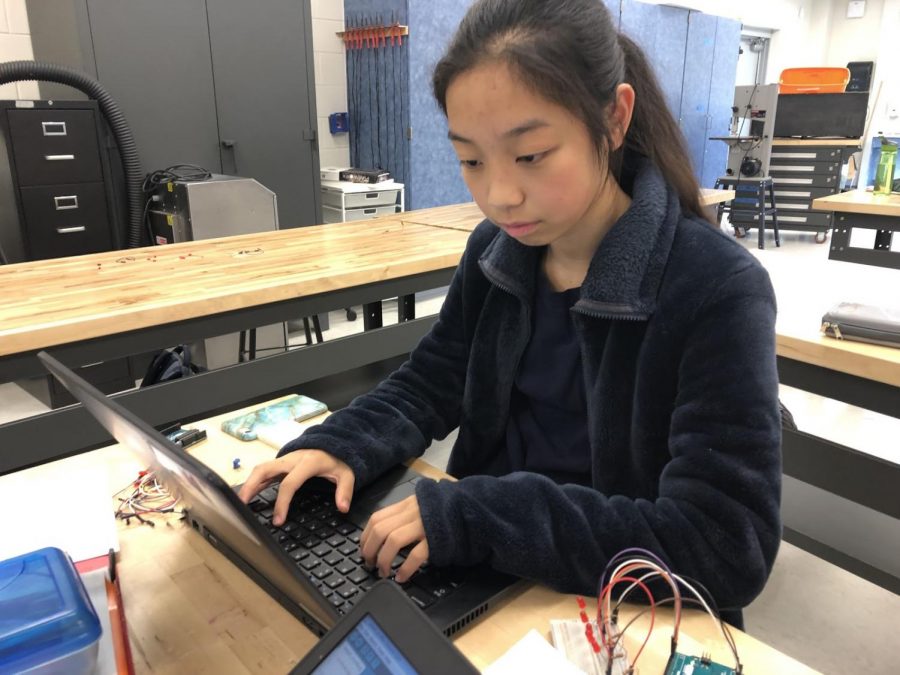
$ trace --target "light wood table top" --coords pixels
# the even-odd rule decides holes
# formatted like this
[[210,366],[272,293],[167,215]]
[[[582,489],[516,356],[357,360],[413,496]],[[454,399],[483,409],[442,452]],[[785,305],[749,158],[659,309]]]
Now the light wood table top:
[[[900,388],[900,349],[846,340],[839,340],[821,335],[813,329],[785,327],[779,324],[776,337],[776,349],[779,356],[837,371]],[[818,316],[819,320],[824,312]]]
[[[478,224],[484,220],[485,216],[475,202],[421,209],[396,215],[403,223],[412,223],[440,228],[455,229],[468,232],[473,231]],[[700,201],[703,206],[709,206],[734,199],[736,192],[728,189],[720,190],[701,188]]]
[[900,388],[900,348],[837,339],[821,335],[821,318],[831,307],[841,302],[854,302],[879,306],[894,306],[898,304],[895,290],[900,282],[900,272],[894,269],[876,267],[829,259],[824,246],[812,251],[793,255],[790,249],[750,249],[769,272],[777,296],[776,349],[779,356],[894,386]]
[[[475,202],[411,211],[384,218],[185,243],[2,266],[0,270],[0,287],[5,291],[0,303],[0,356],[172,322],[198,315],[205,315],[417,273],[456,266],[463,252],[469,232],[484,218]],[[900,349],[824,338],[817,331],[823,311],[839,300],[866,301],[863,287],[854,295],[846,285],[857,275],[834,272],[845,263],[830,261],[829,267],[806,274],[800,282],[785,270],[784,281],[776,281],[776,289],[790,287],[799,298],[803,284],[810,287],[795,311],[787,312],[779,292],[778,354],[900,387]],[[895,271],[867,272],[889,276],[865,288],[895,288]],[[843,279],[828,293],[822,292],[822,282]],[[859,193],[845,193],[827,199],[845,198]]]
[[851,191],[814,199],[812,205],[813,209],[828,211],[878,215],[900,218],[900,195],[896,194],[886,195],[877,195],[873,193],[860,190]]
[[399,214],[396,216],[406,223],[413,223],[438,228],[450,229],[468,232],[472,232],[486,217],[474,201],[467,203],[420,209]]
[[721,189],[701,188],[700,193],[700,201],[702,206],[710,206],[735,199],[736,191],[729,189]]
[[[137,673],[285,673],[312,647],[316,639],[304,626],[202,538],[173,516],[156,516],[156,527],[119,523],[121,552],[118,568]],[[539,586],[527,586],[455,638],[454,642],[479,669],[494,661],[533,627],[549,638],[549,619],[578,618],[574,596],[561,595]],[[241,442],[219,431],[220,420],[244,412],[240,409],[193,425],[207,429],[208,439],[188,450],[233,485],[243,482],[254,464],[272,457],[275,450],[258,442]],[[740,631],[733,631],[747,673],[810,673],[814,671]],[[713,623],[703,614],[691,611],[683,619],[679,651],[697,655],[711,646],[713,658],[727,665],[733,661]],[[89,454],[109,472],[110,495],[133,479],[141,467],[128,451],[116,445]],[[672,621],[671,611],[659,608],[652,637],[639,663],[642,672],[662,673],[667,658]],[[633,655],[644,637],[649,619],[645,614],[626,632],[626,650]],[[445,474],[417,459],[412,466],[425,475],[440,478]],[[21,479],[39,481],[43,466],[20,472]],[[627,606],[620,616],[625,621],[640,609]],[[232,458],[241,457],[242,469],[232,469]],[[60,462],[77,461],[83,464],[87,454]]]
[[780,137],[782,138],[774,138],[772,142],[773,146],[840,146],[859,147],[860,143],[860,139],[837,138],[805,139]]
[[0,356],[113,334],[395,278],[456,266],[465,247],[466,234],[387,219],[317,226],[191,242],[0,266]]

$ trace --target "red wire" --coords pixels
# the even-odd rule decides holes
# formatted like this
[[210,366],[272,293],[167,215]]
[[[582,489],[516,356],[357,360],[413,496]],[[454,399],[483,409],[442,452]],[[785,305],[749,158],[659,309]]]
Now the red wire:
[[[620,570],[620,574],[626,574],[636,569],[650,569],[658,574],[662,578],[668,581],[673,588],[674,606],[675,615],[673,633],[673,638],[677,644],[682,612],[682,604],[680,596],[677,591],[677,583],[667,575],[657,570],[654,570],[639,562],[636,562],[626,566]],[[599,617],[599,606],[598,608],[598,619]]]
[[608,656],[611,662],[613,655],[613,643],[607,644],[607,637],[605,628],[605,624],[602,620],[602,602],[606,595],[611,592],[612,588],[621,582],[627,581],[632,582],[643,590],[649,601],[651,615],[650,624],[646,638],[637,652],[632,662],[631,667],[633,669],[639,657],[649,640],[655,621],[655,601],[648,587],[641,581],[634,577],[619,577],[606,584],[598,598],[598,616],[597,620],[600,630],[603,646],[607,648]]

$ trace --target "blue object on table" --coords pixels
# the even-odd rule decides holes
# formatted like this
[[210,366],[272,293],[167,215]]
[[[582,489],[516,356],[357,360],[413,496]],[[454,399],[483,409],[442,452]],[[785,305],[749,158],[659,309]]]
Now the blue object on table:
[[17,673],[28,671],[29,675],[51,673],[92,673],[95,669],[101,626],[81,579],[70,558],[58,548],[44,548],[0,562],[0,673]]

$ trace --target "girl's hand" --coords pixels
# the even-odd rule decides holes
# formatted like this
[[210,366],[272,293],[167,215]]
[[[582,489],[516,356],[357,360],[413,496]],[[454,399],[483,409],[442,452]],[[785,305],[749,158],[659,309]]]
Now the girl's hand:
[[391,573],[391,565],[401,548],[412,545],[412,549],[401,566],[396,570],[395,579],[399,584],[407,581],[428,558],[429,550],[416,496],[414,495],[384,508],[373,514],[360,538],[360,552],[368,566],[377,568],[381,577],[388,577]]
[[291,500],[298,489],[310,478],[322,477],[336,484],[335,502],[339,511],[346,513],[350,507],[355,479],[353,472],[346,463],[321,450],[297,450],[274,460],[257,465],[253,470],[239,492],[239,498],[247,504],[258,492],[279,477],[283,477],[278,492],[272,520],[273,525],[279,526],[284,523]]

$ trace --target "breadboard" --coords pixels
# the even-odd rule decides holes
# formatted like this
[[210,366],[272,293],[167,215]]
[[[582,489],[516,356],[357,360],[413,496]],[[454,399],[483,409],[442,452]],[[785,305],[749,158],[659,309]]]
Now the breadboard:
[[625,675],[627,670],[627,661],[625,649],[621,644],[615,650],[612,669],[607,672],[608,656],[604,650],[596,654],[591,647],[585,635],[585,624],[578,620],[550,620],[551,640],[556,648],[564,653],[567,659],[587,675]]

